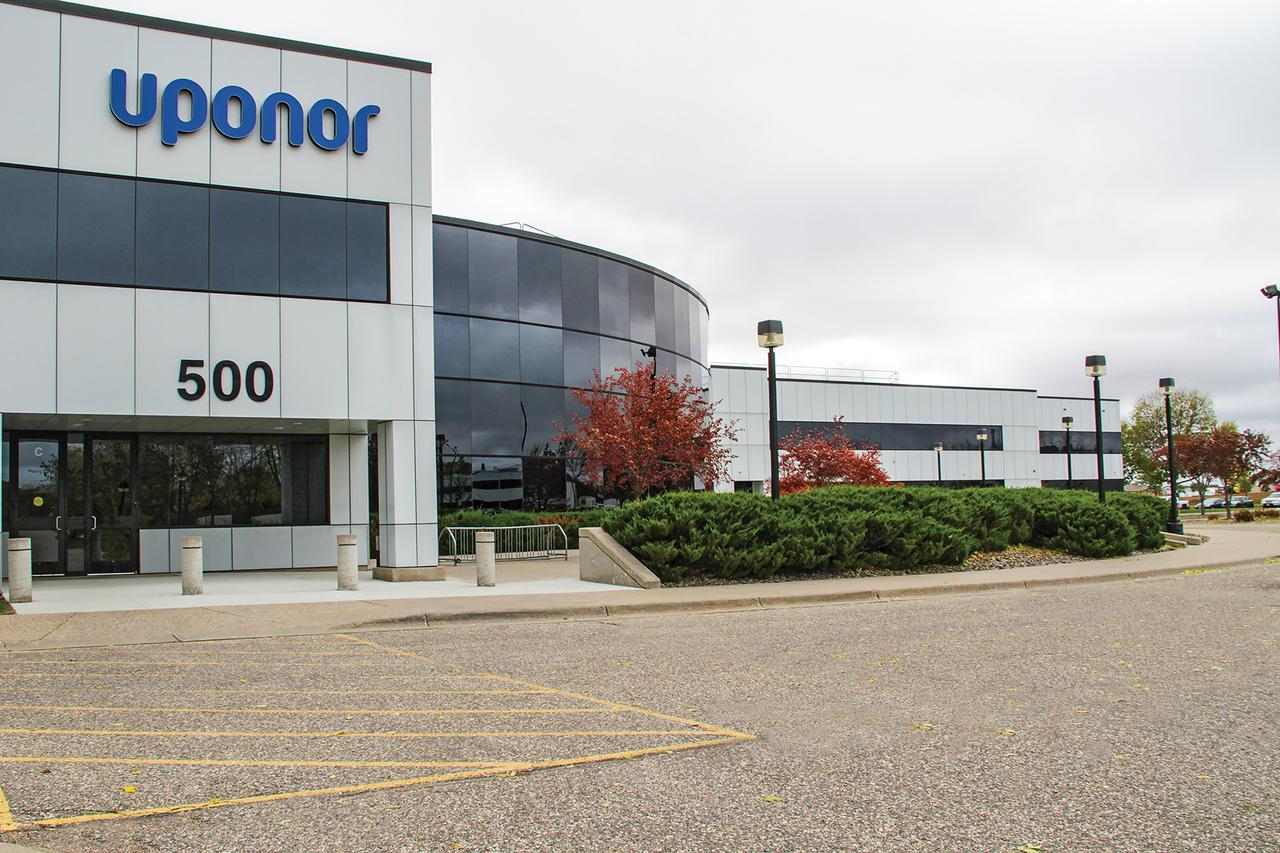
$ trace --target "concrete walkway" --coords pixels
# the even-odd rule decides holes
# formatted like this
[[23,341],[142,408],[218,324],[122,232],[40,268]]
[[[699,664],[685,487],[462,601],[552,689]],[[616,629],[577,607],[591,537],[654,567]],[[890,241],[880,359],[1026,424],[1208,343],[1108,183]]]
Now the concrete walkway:
[[[1093,581],[1135,580],[1199,569],[1261,562],[1280,555],[1280,525],[1188,525],[1188,532],[1205,532],[1213,538],[1204,545],[1131,557],[1076,563],[969,572],[640,590],[581,583],[572,577],[503,582],[504,565],[510,576],[517,573],[514,564],[499,565],[499,586],[492,590],[468,589],[468,594],[454,594],[440,584],[387,584],[397,596],[374,595],[300,603],[294,598],[287,603],[213,603],[207,596],[194,607],[48,614],[23,612],[0,619],[0,648],[25,649],[220,639],[419,627],[461,621],[512,619],[587,619],[672,611],[717,611],[889,599],[951,593],[969,593]],[[541,563],[525,572],[566,572],[569,566]],[[426,590],[411,598],[410,585],[440,589],[439,595]],[[519,584],[542,584],[543,592],[530,592]],[[316,573],[327,586],[333,575]]]

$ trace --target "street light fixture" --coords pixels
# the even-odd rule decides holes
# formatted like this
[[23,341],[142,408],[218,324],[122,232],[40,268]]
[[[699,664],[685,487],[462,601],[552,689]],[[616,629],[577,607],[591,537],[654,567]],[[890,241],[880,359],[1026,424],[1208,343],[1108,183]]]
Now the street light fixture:
[[985,461],[985,443],[989,437],[987,429],[983,429],[976,434],[976,438],[980,445],[981,475],[981,485],[985,485],[986,480]]
[[1261,293],[1267,298],[1276,300],[1277,316],[1277,327],[1278,339],[1280,339],[1280,287],[1274,284],[1270,284],[1261,289]]
[[1071,416],[1062,416],[1062,425],[1066,433],[1066,448],[1067,470],[1068,489],[1073,488],[1073,480],[1071,450],[1071,430],[1075,419]]
[[1167,524],[1167,531],[1176,534],[1181,534],[1185,531],[1179,519],[1177,504],[1177,484],[1171,402],[1176,384],[1174,378],[1160,378],[1159,383],[1160,391],[1164,397],[1165,405],[1167,440],[1168,470],[1170,485],[1170,501],[1169,518]]
[[1100,502],[1105,502],[1102,425],[1102,415],[1100,389],[1100,377],[1106,374],[1107,370],[1105,355],[1090,355],[1085,358],[1085,374],[1093,379],[1095,416],[1095,433],[1097,468],[1097,489]]
[[765,320],[758,323],[757,331],[758,345],[768,351],[769,436],[770,448],[771,497],[776,500],[779,496],[780,488],[778,449],[778,429],[775,349],[783,345],[783,323],[778,320]]
[[940,485],[942,482],[942,453],[944,448],[942,443],[939,442],[934,445],[934,449],[937,455],[937,478]]

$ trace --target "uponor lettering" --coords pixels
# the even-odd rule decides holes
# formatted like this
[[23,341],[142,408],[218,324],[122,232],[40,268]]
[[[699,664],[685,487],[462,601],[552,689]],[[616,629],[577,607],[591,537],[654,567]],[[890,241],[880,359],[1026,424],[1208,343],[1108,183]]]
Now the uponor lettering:
[[331,151],[343,148],[349,141],[354,154],[364,155],[369,149],[369,122],[381,112],[378,105],[362,105],[352,117],[343,104],[334,99],[320,98],[306,110],[297,97],[285,92],[274,92],[263,99],[260,107],[252,94],[242,86],[228,85],[219,89],[211,99],[200,84],[188,78],[176,78],[160,89],[156,75],[145,73],[139,76],[134,109],[130,111],[128,74],[119,68],[110,71],[110,109],[115,118],[126,126],[137,128],[149,124],[159,112],[162,144],[173,147],[183,135],[198,132],[210,119],[218,133],[229,139],[242,139],[252,135],[256,127],[263,144],[274,144],[283,127],[286,142],[292,147],[302,147],[306,135],[319,148]]

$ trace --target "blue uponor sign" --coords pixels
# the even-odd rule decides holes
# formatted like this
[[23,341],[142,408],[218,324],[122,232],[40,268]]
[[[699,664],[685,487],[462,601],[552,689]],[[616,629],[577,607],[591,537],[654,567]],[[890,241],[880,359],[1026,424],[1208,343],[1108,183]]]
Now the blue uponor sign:
[[[126,104],[128,78],[124,69],[113,69],[110,74],[110,109],[116,119],[130,127],[141,127],[150,123],[159,111],[162,144],[174,147],[181,135],[197,132],[211,116],[214,129],[229,139],[245,139],[257,129],[263,143],[274,143],[277,137],[281,108],[285,109],[288,145],[295,147],[303,146],[304,131],[314,145],[326,150],[340,150],[350,141],[354,154],[366,154],[369,144],[369,121],[380,113],[377,105],[362,105],[352,117],[342,103],[328,98],[317,100],[307,111],[296,97],[285,92],[276,92],[267,96],[259,106],[251,93],[243,87],[232,85],[222,87],[210,99],[201,85],[188,78],[173,79],[159,92],[156,74],[143,73],[140,77],[136,112],[130,112]],[[179,103],[184,93],[189,96],[190,115],[184,119],[179,113]],[[238,106],[238,119],[232,120],[231,101]],[[326,129],[326,115],[332,116],[332,132]]]

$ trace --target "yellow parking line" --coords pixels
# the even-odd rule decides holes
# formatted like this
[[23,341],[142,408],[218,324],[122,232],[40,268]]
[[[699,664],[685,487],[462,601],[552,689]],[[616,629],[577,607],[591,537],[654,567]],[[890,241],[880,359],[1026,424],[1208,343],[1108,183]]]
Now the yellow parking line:
[[[409,674],[369,674],[360,676],[360,680],[385,679],[413,679],[418,681],[437,680],[494,680],[497,676],[487,675],[431,675]],[[69,677],[89,679],[94,678],[110,679],[119,677],[119,673],[113,672],[10,672],[6,673],[0,668],[0,674],[26,679],[36,677]]]
[[[546,695],[552,691],[528,689],[512,690],[507,689],[466,691],[462,690],[408,690],[390,691],[368,690],[264,690],[242,689],[200,688],[157,688],[147,687],[148,692],[185,693],[202,693],[228,695],[265,695],[288,696],[337,695],[379,695],[396,696],[419,695],[470,695],[479,696],[502,695]],[[64,686],[57,688],[61,692],[80,691],[87,692],[92,691],[96,693],[108,685],[99,686]],[[4,692],[47,692],[50,688],[32,687],[13,687],[5,685]]]
[[462,761],[440,762],[350,761],[296,761],[274,760],[200,759],[154,759],[130,757],[65,757],[43,756],[0,756],[0,763],[68,764],[127,764],[150,765],[265,767],[367,768],[391,768],[472,767],[504,769],[515,765],[511,762],[474,762]]
[[18,824],[13,819],[10,807],[7,799],[2,789],[0,789],[0,832],[12,831],[18,828]]
[[[180,644],[180,654],[211,655],[261,655],[290,656],[331,656],[354,657],[373,657],[374,653],[348,650],[330,651],[264,650],[243,651],[224,649],[209,649],[191,648],[191,644]],[[10,653],[16,656],[21,655],[49,654],[46,648],[36,650],[15,650]]]
[[605,707],[589,708],[463,709],[412,709],[406,710],[384,709],[298,709],[141,707],[41,705],[0,705],[0,710],[101,712],[221,714],[306,715],[326,716],[331,715],[351,716],[360,715],[391,716],[405,716],[418,715],[425,716],[581,714],[620,713],[614,709]]
[[689,735],[689,730],[611,730],[589,731],[528,731],[434,732],[370,732],[341,730],[318,732],[277,732],[180,730],[170,731],[148,730],[52,729],[0,728],[3,734],[177,737],[314,738],[364,737],[371,738],[490,738],[645,736]]
[[[246,664],[242,661],[210,661],[176,658],[165,660],[147,660],[131,659],[109,660],[37,660],[12,662],[24,665],[97,665],[142,666],[148,665],[165,666],[183,665],[188,666],[231,666],[242,667]],[[258,662],[255,666],[317,667],[349,669],[364,666],[366,664],[342,665],[331,662],[300,662],[292,660],[282,660],[277,662]],[[374,657],[371,655],[351,655],[355,657]],[[435,676],[439,677],[459,677],[457,676]]]
[[742,735],[613,753],[600,754],[538,763],[516,763],[506,766],[454,773],[337,787],[234,798],[164,807],[119,811],[62,818],[48,819],[7,827],[13,829],[40,826],[62,826],[97,821],[170,814],[206,809],[333,794],[351,794],[393,789],[438,782],[487,777],[509,772],[522,772],[618,759],[632,759],[651,754],[666,753],[755,739],[752,735]]

